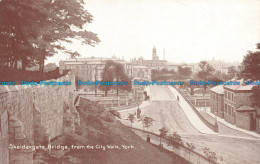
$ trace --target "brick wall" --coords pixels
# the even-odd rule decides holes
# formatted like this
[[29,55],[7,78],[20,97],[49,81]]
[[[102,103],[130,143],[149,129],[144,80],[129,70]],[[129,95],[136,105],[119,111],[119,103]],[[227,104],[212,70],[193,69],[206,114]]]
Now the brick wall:
[[237,112],[236,115],[236,126],[243,129],[247,130],[251,130],[250,127],[250,118],[248,114],[245,114]]
[[251,106],[251,102],[250,95],[251,97],[252,93],[235,93],[234,98],[234,100],[236,104],[236,108],[239,108],[241,106]]
[[214,92],[211,91],[211,100],[210,98],[211,106],[211,113],[215,114],[216,111],[217,113],[217,114],[220,118],[224,118],[224,95],[222,94],[218,94]]
[[229,113],[224,113],[224,120],[232,124],[235,124],[235,120],[236,121],[234,117],[233,116],[228,114]]
[[[52,81],[70,81],[73,85],[65,85],[55,86],[51,85],[47,86],[43,85],[31,86],[20,85],[12,86],[0,86],[0,124],[1,122],[0,131],[0,163],[5,164],[9,163],[8,159],[15,160],[17,164],[19,163],[17,152],[9,149],[9,144],[19,144],[19,142],[30,144],[34,144],[34,131],[43,129],[36,129],[42,126],[47,130],[45,132],[49,137],[51,139],[61,134],[62,134],[63,122],[64,105],[66,105],[66,108],[70,109],[72,114],[78,117],[78,115],[73,106],[74,95],[75,85],[75,75],[69,74],[65,76],[55,80],[49,80]],[[68,96],[72,94],[72,98]],[[28,152],[26,157],[28,160]]]

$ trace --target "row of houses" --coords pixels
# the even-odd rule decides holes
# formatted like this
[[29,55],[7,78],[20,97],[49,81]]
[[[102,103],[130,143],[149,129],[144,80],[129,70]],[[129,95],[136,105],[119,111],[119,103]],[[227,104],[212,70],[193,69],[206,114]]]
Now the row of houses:
[[260,133],[260,112],[258,108],[252,107],[251,102],[250,96],[252,95],[252,91],[253,85],[232,85],[224,86],[221,85],[211,88],[210,92],[211,108],[211,112],[219,117],[224,119],[226,121],[240,128],[245,129],[251,131],[255,131],[259,133]]

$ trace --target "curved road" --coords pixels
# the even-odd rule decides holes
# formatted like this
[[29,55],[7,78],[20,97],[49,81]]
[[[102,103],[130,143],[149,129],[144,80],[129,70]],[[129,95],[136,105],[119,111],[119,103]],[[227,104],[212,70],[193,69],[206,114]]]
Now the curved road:
[[[237,135],[235,136],[230,135],[212,134],[202,134],[192,126],[188,119],[181,108],[177,101],[169,90],[169,89],[164,86],[151,86],[151,92],[150,99],[151,97],[151,102],[150,106],[141,109],[141,115],[148,116],[156,120],[153,124],[148,130],[158,134],[161,127],[167,127],[170,131],[170,133],[175,132],[181,135],[182,139],[186,142],[193,143],[196,145],[196,151],[203,153],[202,148],[207,147],[218,155],[223,157],[224,161],[223,162],[219,161],[219,163],[234,164],[260,164],[260,140],[255,138],[245,137]],[[128,115],[128,113],[135,113],[135,110],[131,111],[120,111],[122,118],[126,118]],[[141,123],[136,120],[134,124],[133,122],[133,127],[142,129]],[[127,120],[121,120],[125,124],[129,124]]]

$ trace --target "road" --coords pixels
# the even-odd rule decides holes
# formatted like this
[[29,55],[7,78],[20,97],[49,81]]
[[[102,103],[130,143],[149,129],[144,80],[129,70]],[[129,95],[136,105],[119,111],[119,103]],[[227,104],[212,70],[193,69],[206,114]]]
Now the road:
[[[172,93],[164,86],[151,86],[151,94],[150,96],[151,100],[150,106],[141,109],[141,115],[149,116],[155,120],[153,124],[149,129],[144,129],[158,134],[161,127],[167,127],[170,131],[170,133],[175,132],[181,135],[182,139],[186,142],[193,143],[196,145],[196,151],[202,152],[203,147],[208,147],[218,155],[223,157],[224,161],[219,163],[234,164],[260,164],[260,140],[253,137],[248,136],[241,132],[236,133],[236,135],[232,135],[232,130],[230,130],[230,135],[222,134],[203,134],[198,131],[190,122],[183,111],[178,102],[174,97]],[[134,111],[120,112],[122,117],[122,118],[126,118],[129,113],[135,113],[135,109]],[[136,121],[133,123],[133,127],[142,129],[143,127],[140,122]],[[128,121],[124,120],[122,122],[129,125]]]

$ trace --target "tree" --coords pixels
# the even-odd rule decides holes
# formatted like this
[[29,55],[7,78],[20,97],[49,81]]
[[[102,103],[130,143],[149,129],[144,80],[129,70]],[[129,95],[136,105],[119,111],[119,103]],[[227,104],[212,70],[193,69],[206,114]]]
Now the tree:
[[199,71],[197,75],[198,77],[199,78],[203,80],[207,80],[207,78],[213,74],[214,70],[214,68],[206,61],[201,61],[199,64],[199,66],[201,70]]
[[190,67],[186,67],[178,66],[178,72],[179,76],[185,78],[189,78],[191,76],[192,72],[191,68]]
[[229,67],[228,70],[227,77],[228,75],[229,79],[231,79],[235,77],[237,75],[238,71],[236,71],[234,67]]
[[230,71],[228,74],[224,73],[223,73],[220,71],[216,71],[213,76],[216,80],[216,78],[221,81],[226,81],[232,79],[234,77],[235,73],[231,71],[231,68]]
[[[260,50],[260,43],[258,43],[257,46],[257,51],[254,52],[250,51],[247,54],[244,58],[242,64],[244,68],[241,73],[241,76],[245,79],[247,79],[251,81],[255,81],[260,80]],[[252,105],[257,107],[260,108],[260,103],[259,99],[260,93],[260,85],[256,86],[255,85],[252,89],[252,94],[250,98],[252,102]]]
[[[190,143],[186,142],[186,143],[188,150],[190,150],[192,151],[197,148],[195,146],[193,143]],[[189,152],[189,162],[190,160],[190,151]]]
[[[125,70],[122,64],[114,62],[115,61],[110,60],[109,59],[106,63],[102,73],[102,81],[115,81],[120,82],[118,81],[123,81],[129,83],[126,85],[116,85],[115,87],[117,91],[117,95],[119,94],[119,90],[131,91],[132,87],[132,83],[130,78],[125,72]],[[107,95],[107,91],[108,91],[113,87],[111,86],[107,85],[105,86],[101,86],[100,89],[106,92],[105,95]]]
[[132,124],[134,123],[135,118],[135,114],[131,114],[129,113],[127,120],[129,120],[130,124],[131,122],[131,126],[132,128]]
[[146,128],[147,128],[147,131],[149,127],[153,125],[153,121],[155,121],[153,118],[145,116],[140,116],[142,117],[138,120],[141,121],[143,125],[143,129]]
[[[110,69],[112,62],[113,61],[107,61],[103,70],[102,75],[102,80],[103,82],[112,81],[114,80],[113,73],[113,71],[111,67]],[[107,96],[107,93],[110,89],[111,91],[112,86],[110,85],[100,85],[100,87],[99,88],[103,91],[105,91],[105,96]]]
[[223,160],[223,158],[221,157],[218,158],[215,152],[211,151],[210,150],[209,148],[205,147],[204,149],[203,147],[203,152],[206,157],[206,159],[207,157],[210,163],[212,162],[216,162],[219,160],[217,159]]
[[176,71],[173,69],[172,68],[169,72],[169,73],[174,74],[176,74]]
[[152,69],[151,72],[151,78],[152,80],[156,80],[159,75],[160,75],[160,71],[156,69]]
[[128,85],[118,85],[116,86],[117,92],[117,96],[119,93],[119,89],[122,90],[131,91],[132,88],[130,76],[129,78],[128,76],[125,72],[125,70],[122,64],[119,63],[115,63],[114,61],[113,73],[114,71],[114,77],[116,81],[124,81],[128,83]]
[[183,142],[180,135],[176,132],[175,132],[172,134],[167,136],[166,138],[167,138],[166,142],[168,146],[172,146],[174,148],[172,149],[177,148],[181,145],[183,145]]
[[168,74],[169,72],[170,71],[166,68],[164,68],[160,70],[160,73],[163,74]]
[[5,52],[0,54],[3,63],[10,65],[15,64],[19,60],[23,61],[23,66],[36,61],[40,66],[41,72],[43,72],[44,62],[46,58],[55,54],[60,51],[73,57],[80,55],[76,52],[72,52],[60,43],[65,42],[72,43],[71,39],[75,39],[79,40],[84,44],[93,46],[99,42],[97,35],[84,29],[84,24],[93,22],[92,16],[84,9],[85,2],[82,0],[36,0],[38,1],[30,0],[25,1],[15,0],[2,0],[0,3],[0,35],[6,38],[0,41],[1,47],[6,47]]
[[245,56],[244,57],[242,64],[244,68],[241,73],[242,73],[242,77],[245,79],[248,79],[252,81],[256,80],[260,80],[260,52],[259,50],[255,52],[253,52],[249,51],[247,55]]
[[160,145],[163,145],[161,144],[162,138],[164,138],[168,135],[166,134],[170,131],[165,127],[161,127],[163,128],[159,129],[160,135],[159,133],[160,139]]
[[[140,120],[138,121],[141,121],[143,125],[143,129],[146,128],[147,128],[147,131],[149,127],[153,125],[153,121],[155,121],[153,118],[145,116],[141,116]],[[147,137],[147,141],[150,140],[149,133],[148,133]]]
[[[214,68],[206,61],[201,61],[199,64],[200,69],[201,69],[197,74],[197,78],[198,78],[205,81],[210,79],[208,78],[213,75],[214,71]],[[204,85],[205,92],[204,94],[206,93],[207,85]]]
[[252,95],[250,97],[251,102],[252,100],[252,105],[256,107],[260,108],[260,103],[259,99],[260,95],[260,86],[254,86],[252,89]]

